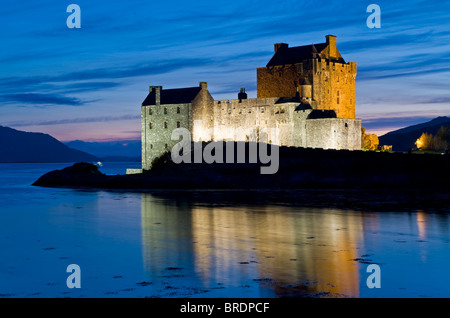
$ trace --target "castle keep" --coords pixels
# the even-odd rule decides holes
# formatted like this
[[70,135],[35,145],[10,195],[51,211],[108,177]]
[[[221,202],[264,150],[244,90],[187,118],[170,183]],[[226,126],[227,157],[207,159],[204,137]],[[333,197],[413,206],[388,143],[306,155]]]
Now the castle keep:
[[241,89],[236,100],[215,101],[207,89],[207,83],[201,81],[198,87],[175,89],[164,89],[160,86],[150,86],[148,95],[141,106],[142,120],[142,170],[151,169],[151,161],[170,149],[179,141],[170,139],[174,129],[183,127],[189,130],[193,141],[260,141],[285,146],[357,150],[361,150],[361,119],[355,119],[355,89],[356,63],[345,61],[337,49],[335,36],[327,35],[325,43],[290,48],[286,43],[275,44],[275,53],[266,66],[257,69],[257,99],[248,99],[245,89]]

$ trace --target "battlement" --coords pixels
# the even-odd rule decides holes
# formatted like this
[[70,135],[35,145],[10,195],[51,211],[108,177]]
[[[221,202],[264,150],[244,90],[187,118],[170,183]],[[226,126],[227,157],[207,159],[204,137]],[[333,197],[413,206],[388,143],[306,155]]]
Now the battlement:
[[242,99],[222,100],[214,101],[214,106],[219,108],[222,107],[222,108],[227,107],[258,107],[266,105],[274,104],[279,98],[261,98],[263,99],[256,98],[253,98],[249,99]]

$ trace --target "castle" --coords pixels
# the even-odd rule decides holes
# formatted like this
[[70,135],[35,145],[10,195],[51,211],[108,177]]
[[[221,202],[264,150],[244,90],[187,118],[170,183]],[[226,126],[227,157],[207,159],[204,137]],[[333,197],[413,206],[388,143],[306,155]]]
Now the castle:
[[282,146],[309,147],[313,148],[361,150],[361,119],[355,119],[355,89],[356,63],[350,62],[346,63],[336,47],[336,36],[328,35],[325,43],[294,47],[290,47],[284,43],[274,44],[274,55],[265,67],[257,68],[257,98],[249,99],[242,87],[236,100],[215,101],[208,90],[206,82],[201,82],[198,87],[174,89],[164,89],[160,86],[150,86],[148,95],[141,106],[142,138],[142,170],[149,170],[153,160],[173,147],[179,141],[170,139],[174,129],[183,127],[189,130],[193,141],[261,141]]

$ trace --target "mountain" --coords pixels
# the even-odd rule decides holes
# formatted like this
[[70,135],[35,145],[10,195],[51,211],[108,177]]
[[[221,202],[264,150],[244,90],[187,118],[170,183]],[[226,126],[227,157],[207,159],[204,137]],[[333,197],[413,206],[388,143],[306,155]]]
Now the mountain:
[[141,140],[110,141],[112,142],[87,142],[79,140],[64,143],[71,148],[90,153],[102,159],[100,161],[141,161]]
[[410,126],[390,132],[384,135],[379,137],[380,145],[392,145],[394,151],[407,151],[415,147],[415,142],[424,132],[429,133],[435,135],[441,126],[446,126],[450,128],[450,118],[445,116],[441,116],[434,119],[428,122]]
[[93,162],[100,161],[97,157],[87,153],[78,150],[72,149],[48,134],[27,132],[16,130],[8,127],[0,126],[0,163],[33,163],[56,162],[81,162],[79,161]]

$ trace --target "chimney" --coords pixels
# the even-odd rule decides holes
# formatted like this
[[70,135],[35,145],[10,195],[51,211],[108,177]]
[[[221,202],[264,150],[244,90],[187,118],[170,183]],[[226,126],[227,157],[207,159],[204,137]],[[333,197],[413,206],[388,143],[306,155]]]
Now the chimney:
[[337,57],[336,39],[336,36],[331,35],[327,35],[326,38],[326,42],[329,48],[329,55],[332,57]]
[[207,82],[200,82],[199,85],[200,86],[202,90],[207,90]]
[[310,78],[305,78],[302,82],[300,86],[300,93],[301,97],[306,99],[311,100],[312,96],[312,85],[310,80],[308,79]]
[[155,105],[160,105],[161,99],[161,94],[162,86],[156,86],[154,87],[155,91]]
[[284,43],[275,43],[274,46],[274,50],[276,54],[277,52],[277,51],[283,48],[288,48],[288,44]]
[[242,99],[247,99],[247,93],[245,93],[245,88],[241,88],[239,93],[238,94],[238,98],[241,102]]

